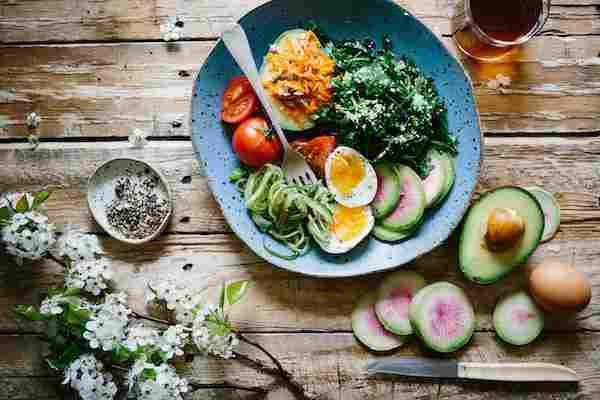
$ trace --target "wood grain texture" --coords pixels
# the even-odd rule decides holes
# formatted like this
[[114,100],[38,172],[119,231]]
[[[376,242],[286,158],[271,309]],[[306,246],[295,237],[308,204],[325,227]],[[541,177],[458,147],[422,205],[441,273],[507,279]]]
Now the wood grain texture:
[[[106,238],[104,242],[106,252],[115,275],[116,288],[129,293],[131,306],[139,312],[147,313],[144,302],[147,283],[167,279],[204,290],[208,299],[215,299],[222,283],[243,279],[252,280],[253,286],[244,302],[233,310],[232,319],[239,328],[245,331],[289,332],[294,331],[349,331],[351,311],[357,298],[363,293],[378,286],[384,274],[343,279],[327,280],[308,277],[284,271],[266,263],[255,255],[232,234],[216,235],[168,235],[139,248],[126,247]],[[556,258],[567,262],[571,261],[591,279],[594,294],[600,292],[600,272],[596,266],[600,253],[595,240],[569,240],[559,237],[537,249],[528,266],[519,269],[495,285],[483,286],[467,281],[457,266],[457,239],[453,236],[447,244],[406,266],[423,274],[428,282],[450,281],[464,288],[473,304],[477,315],[477,330],[492,331],[491,314],[499,298],[506,293],[526,288],[528,268],[538,265],[546,258]],[[51,261],[29,264],[20,269],[7,260],[0,268],[0,332],[39,332],[40,325],[15,321],[14,307],[19,304],[39,304],[44,297],[48,288],[61,285],[63,280],[62,268]],[[593,296],[591,304],[579,314],[568,316],[548,316],[545,330],[567,332],[587,330],[600,331],[600,298]]]
[[[570,335],[570,341],[565,341],[562,335],[546,334],[530,345],[519,348],[503,344],[490,333],[477,333],[473,340],[457,357],[465,361],[494,362],[556,362],[574,369],[583,378],[579,386],[559,384],[555,385],[524,384],[516,385],[496,383],[472,382],[462,383],[424,379],[376,376],[366,376],[365,365],[377,357],[360,346],[350,333],[306,334],[260,334],[251,336],[276,355],[284,366],[294,374],[302,384],[326,400],[416,399],[441,399],[445,398],[484,399],[494,393],[504,399],[531,398],[535,399],[560,398],[596,399],[600,392],[599,359],[593,355],[600,345],[600,333],[583,333]],[[10,375],[9,382],[20,382],[40,376],[46,377],[50,374],[40,353],[26,353],[18,349],[44,350],[35,336],[2,336],[0,342],[6,362],[0,363],[0,375]],[[181,374],[198,382],[211,383],[225,380],[246,385],[273,385],[273,380],[235,361],[224,361],[198,356],[190,363],[177,363]],[[392,354],[399,356],[408,355],[431,355],[415,341],[410,342]],[[277,390],[266,399],[291,398],[283,389]],[[242,344],[239,352],[257,357],[261,357],[254,350]],[[37,399],[24,389],[25,395],[4,398],[9,399]],[[239,398],[232,395],[216,398],[229,399]]]
[[[170,141],[153,141],[142,149],[131,148],[127,142],[44,143],[35,151],[28,150],[26,144],[0,144],[0,192],[21,191],[37,191],[50,187],[54,192],[47,204],[50,218],[59,225],[69,224],[87,231],[98,231],[88,212],[85,194],[88,178],[100,164],[112,158],[125,155],[143,159],[159,167],[167,178],[173,190],[175,202],[174,216],[166,232],[180,232],[201,233],[230,231],[208,188],[206,179],[200,169],[190,142]],[[600,154],[600,140],[593,138],[513,138],[487,137],[485,143],[484,166],[480,180],[479,191],[485,191],[497,186],[511,184],[524,186],[539,185],[556,194],[561,204],[562,213],[563,233],[566,237],[588,239],[600,237],[600,231],[596,223],[600,218],[598,195],[600,188],[600,170],[597,161]]]
[[[153,2],[138,0],[131,1],[107,0],[91,2],[44,0],[33,3],[10,0],[0,0],[0,43],[23,42],[65,42],[111,40],[161,40],[160,26],[171,17],[178,16],[184,23],[185,37],[189,39],[200,39],[215,38],[243,15],[266,1],[262,0],[210,0],[190,1],[164,0]],[[547,28],[560,30],[568,34],[591,34],[598,33],[600,26],[597,19],[598,12],[594,5],[598,4],[597,0],[564,0],[559,2],[555,2]],[[419,1],[399,0],[398,3],[404,6],[434,30],[444,34],[453,33],[453,18],[462,11],[462,0],[423,0]]]
[[[27,113],[35,111],[42,116],[42,124],[34,133],[44,138],[75,137],[126,137],[133,128],[140,128],[152,136],[189,136],[189,107],[195,75],[213,46],[213,42],[183,42],[175,44],[151,43],[27,46],[0,46],[3,56],[0,61],[0,138],[26,138],[30,133],[25,124]],[[598,88],[600,36],[580,38],[540,37],[515,54],[510,62],[502,64],[479,64],[463,60],[473,80],[484,131],[488,133],[526,132],[552,134],[567,132],[591,133],[600,131],[600,92]],[[487,82],[499,73],[509,76],[513,81],[510,88],[500,91],[487,89]],[[446,39],[447,46],[454,47],[450,39]]]

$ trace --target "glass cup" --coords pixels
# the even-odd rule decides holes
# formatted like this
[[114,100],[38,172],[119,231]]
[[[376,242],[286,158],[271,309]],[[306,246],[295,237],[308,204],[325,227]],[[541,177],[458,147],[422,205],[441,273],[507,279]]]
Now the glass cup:
[[515,52],[518,46],[523,44],[539,34],[542,33],[542,29],[549,17],[551,5],[551,0],[521,0],[522,2],[531,1],[536,1],[541,2],[541,6],[538,17],[531,28],[526,32],[513,32],[516,36],[508,40],[504,40],[494,37],[485,31],[482,27],[478,25],[473,15],[473,9],[472,4],[476,1],[501,1],[499,0],[465,0],[462,9],[453,21],[454,31],[453,39],[460,50],[470,57],[477,60],[487,62],[500,62],[506,57]]

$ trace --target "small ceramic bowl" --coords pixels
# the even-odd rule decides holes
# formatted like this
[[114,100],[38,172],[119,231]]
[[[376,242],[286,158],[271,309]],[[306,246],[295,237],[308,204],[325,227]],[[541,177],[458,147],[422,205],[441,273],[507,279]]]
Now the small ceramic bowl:
[[[158,236],[166,227],[172,214],[172,200],[171,191],[167,181],[160,171],[144,161],[131,158],[117,158],[108,161],[98,167],[92,176],[88,179],[87,200],[89,209],[97,223],[112,237],[122,242],[129,244],[141,244],[150,241]],[[155,189],[167,202],[168,211],[159,227],[153,232],[147,236],[142,238],[130,238],[125,236],[108,222],[107,211],[110,205],[116,197],[115,190],[115,185],[118,179],[126,177],[134,177],[139,175],[144,175],[157,178],[158,183]]]

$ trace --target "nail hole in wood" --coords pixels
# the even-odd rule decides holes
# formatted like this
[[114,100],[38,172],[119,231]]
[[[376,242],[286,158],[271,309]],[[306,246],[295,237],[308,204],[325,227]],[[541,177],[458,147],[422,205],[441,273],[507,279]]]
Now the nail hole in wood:
[[189,176],[185,176],[181,179],[181,183],[186,184],[187,184],[191,183],[192,177],[188,175]]
[[185,27],[184,26],[184,22],[180,20],[179,20],[175,22],[175,26],[181,28]]
[[180,220],[180,223],[189,223],[190,221],[190,217],[188,216],[184,216],[186,217],[182,217]]
[[193,264],[189,263],[185,264],[182,268],[184,271],[188,271],[192,269],[193,268]]
[[172,121],[171,125],[172,125],[173,128],[180,128],[182,125],[183,124],[179,121]]
[[190,75],[190,73],[188,71],[184,70],[180,70],[178,73],[179,77],[189,77]]

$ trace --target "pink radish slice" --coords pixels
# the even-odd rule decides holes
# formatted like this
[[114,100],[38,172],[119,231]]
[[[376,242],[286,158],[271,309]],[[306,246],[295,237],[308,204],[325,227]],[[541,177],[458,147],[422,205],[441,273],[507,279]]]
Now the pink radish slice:
[[475,325],[475,317],[473,309],[464,291],[456,285],[446,282],[440,282],[422,288],[413,299],[410,306],[410,319],[414,330],[428,347],[438,352],[447,353],[455,351],[465,345],[471,339]]
[[395,335],[387,331],[380,323],[375,313],[374,306],[376,296],[374,292],[369,292],[361,297],[354,308],[351,318],[353,331],[357,339],[367,347],[374,351],[388,351],[401,346],[404,342],[403,338]]
[[413,332],[409,317],[409,307],[413,297],[418,291],[426,285],[424,278],[416,272],[410,271],[399,271],[389,275],[385,278],[377,292],[377,301],[375,304],[375,311],[379,320],[387,330],[399,335],[411,335]]
[[523,291],[519,291],[508,295],[502,298],[497,304],[494,310],[493,317],[493,322],[496,332],[500,338],[508,343],[515,345],[525,345],[530,343],[537,338],[542,331],[544,326],[544,317],[543,313],[534,301],[530,295]]
[[396,169],[401,185],[401,196],[394,210],[385,218],[381,221],[380,225],[388,230],[397,231],[405,231],[412,228],[421,221],[425,208],[426,200],[422,182],[420,178],[410,167],[402,165],[398,165]]
[[426,208],[429,208],[438,202],[444,190],[445,179],[448,172],[445,167],[445,160],[440,152],[435,149],[430,149],[425,157],[429,160],[430,170],[429,175],[423,180],[423,184],[426,200]]

